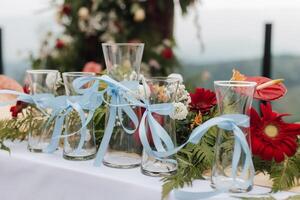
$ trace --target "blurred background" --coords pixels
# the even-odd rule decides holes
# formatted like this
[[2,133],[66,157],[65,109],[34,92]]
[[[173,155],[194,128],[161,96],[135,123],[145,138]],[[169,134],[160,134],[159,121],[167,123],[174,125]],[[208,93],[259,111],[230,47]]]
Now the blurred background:
[[272,78],[284,78],[289,91],[286,97],[274,103],[275,109],[280,112],[290,113],[294,114],[289,121],[300,121],[300,47],[299,43],[300,27],[299,21],[300,15],[300,0],[200,0],[166,0],[162,1],[150,0],[131,1],[119,0],[64,0],[57,1],[49,0],[0,0],[0,25],[2,32],[2,53],[4,74],[22,82],[26,68],[55,68],[66,71],[82,70],[87,63],[93,64],[97,63],[98,69],[104,69],[104,63],[101,47],[101,42],[113,41],[118,42],[145,42],[143,73],[150,75],[163,75],[173,72],[182,73],[189,88],[197,87],[205,87],[212,88],[214,79],[230,79],[232,68],[238,69],[243,73],[249,75],[261,75],[262,72],[265,36],[265,23],[272,23],[272,63],[271,74]]

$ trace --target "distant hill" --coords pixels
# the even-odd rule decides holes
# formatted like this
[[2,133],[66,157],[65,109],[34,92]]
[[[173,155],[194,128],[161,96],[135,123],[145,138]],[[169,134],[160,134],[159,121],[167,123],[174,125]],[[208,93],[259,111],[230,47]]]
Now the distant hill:
[[[199,65],[184,63],[183,65],[182,72],[185,78],[188,88],[201,87],[213,88],[213,80],[228,80],[231,76],[231,71],[233,68],[237,69],[243,73],[252,76],[261,74],[261,59],[250,59],[246,60],[239,60],[227,62],[219,62],[211,64],[203,65]],[[289,91],[285,98],[281,99],[277,101],[273,104],[275,108],[278,112],[284,112],[293,114],[293,117],[288,118],[292,121],[300,121],[300,56],[284,55],[274,56],[273,59],[272,78],[284,78]]]
[[[186,63],[182,64],[181,72],[184,76],[188,88],[200,87],[204,87],[213,89],[213,80],[228,80],[231,76],[231,70],[234,68],[239,70],[243,73],[251,76],[254,75],[260,75],[261,71],[261,59],[249,59],[247,60],[239,60],[227,62],[218,62],[210,64],[203,64],[199,65]],[[273,57],[273,78],[284,78],[289,91],[286,97],[273,104],[276,110],[280,112],[284,112],[294,114],[290,119],[292,121],[300,121],[300,56],[282,55]],[[30,63],[26,62],[20,63],[8,62],[6,65],[5,73],[16,79],[20,82],[22,82],[26,68],[30,67]]]

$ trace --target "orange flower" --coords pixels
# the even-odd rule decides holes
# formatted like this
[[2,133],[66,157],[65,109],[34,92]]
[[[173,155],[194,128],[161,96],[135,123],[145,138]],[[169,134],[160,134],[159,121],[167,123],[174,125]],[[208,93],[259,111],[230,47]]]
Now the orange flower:
[[246,76],[242,74],[237,70],[233,69],[232,71],[233,73],[232,78],[229,80],[234,81],[244,81],[248,78]]
[[201,112],[198,112],[198,113],[193,120],[191,125],[191,129],[193,129],[201,124],[202,124],[203,120]]

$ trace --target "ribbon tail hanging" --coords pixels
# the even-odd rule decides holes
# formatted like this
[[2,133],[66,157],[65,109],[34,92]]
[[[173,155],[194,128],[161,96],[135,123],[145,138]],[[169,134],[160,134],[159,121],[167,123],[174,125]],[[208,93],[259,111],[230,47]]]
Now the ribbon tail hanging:
[[115,106],[111,106],[110,108],[110,112],[108,122],[108,124],[105,130],[104,135],[102,140],[94,162],[94,166],[98,166],[98,167],[102,165],[102,162],[107,149],[112,135],[115,124],[116,117],[117,111]]
[[43,148],[43,152],[47,153],[51,153],[55,151],[58,147],[59,146],[60,136],[62,132],[64,120],[65,119],[65,115],[63,115],[56,118],[53,132],[50,143],[44,150]]

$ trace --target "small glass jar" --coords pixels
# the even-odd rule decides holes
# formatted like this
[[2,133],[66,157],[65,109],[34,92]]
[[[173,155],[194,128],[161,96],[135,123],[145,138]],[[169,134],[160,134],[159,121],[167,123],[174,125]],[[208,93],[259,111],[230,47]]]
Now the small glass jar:
[[[68,160],[85,160],[94,159],[96,152],[96,148],[94,128],[94,123],[92,119],[87,125],[87,126],[81,129],[82,125],[79,114],[75,110],[71,110],[67,115],[65,121],[65,131],[64,140],[63,157]],[[94,73],[82,72],[63,72],[63,78],[66,94],[69,98],[69,100],[79,104],[82,103],[77,101],[80,100],[80,96],[75,90],[73,86],[73,82],[76,78],[88,76],[94,76]],[[86,118],[88,115],[88,110],[83,109]],[[91,84],[86,84],[85,87],[87,88],[91,86]],[[85,136],[82,139],[82,133]]]
[[[50,143],[53,131],[54,125],[53,123],[47,124],[47,122],[51,114],[51,110],[49,109],[39,107],[39,108],[35,105],[31,105],[27,107],[27,112],[32,118],[34,122],[30,128],[28,139],[28,150],[32,152],[42,152]],[[56,95],[57,90],[61,83],[61,79],[59,71],[55,70],[26,70],[26,80],[29,85],[30,94],[32,95],[46,93]]]
[[[157,78],[146,79],[146,86],[144,86],[146,100],[149,101],[150,105],[154,104],[167,103],[173,103],[175,99],[178,86],[179,80],[175,78],[165,77],[157,77]],[[157,158],[150,155],[143,149],[141,170],[143,174],[150,176],[163,176],[170,175],[176,173],[177,167],[177,162],[174,155],[167,157],[161,158]],[[155,120],[164,128],[169,135],[173,143],[176,147],[176,131],[175,120],[168,115],[161,115],[157,113],[153,112],[152,115]],[[152,138],[152,134],[157,134],[155,133],[151,133],[150,126],[146,122],[146,131],[148,142],[153,150],[157,150],[154,145]]]
[[[232,164],[235,141],[234,133],[231,131],[220,129],[217,136],[215,147],[215,155],[211,177],[211,187],[222,190],[227,190],[231,192],[247,192],[251,190],[253,186],[254,169],[252,161],[246,173],[242,173],[243,166],[246,161],[246,155],[242,150],[236,173],[232,171]],[[256,82],[238,81],[215,81],[214,83],[216,95],[217,98],[219,111],[221,115],[226,114],[240,114],[249,115],[250,108],[251,106],[256,85]],[[249,128],[244,128],[240,127],[248,141],[249,148],[251,147],[250,142],[250,132]]]
[[[123,126],[130,129],[138,128],[133,125],[128,116],[123,113],[122,112],[123,124],[121,124],[120,119],[117,117],[111,138],[109,144],[108,148],[105,154],[103,159],[103,163],[107,166],[117,168],[132,168],[140,166],[141,161],[142,147],[139,138],[137,129],[134,134],[129,134],[124,130]],[[143,52],[144,44],[138,43],[103,43],[102,47],[106,64],[107,72],[110,77],[126,85],[126,84],[130,82],[134,82],[138,83],[139,78],[139,74],[142,56]],[[131,106],[137,116],[139,117],[142,109]],[[106,117],[106,126],[110,112],[110,107],[108,106]]]

